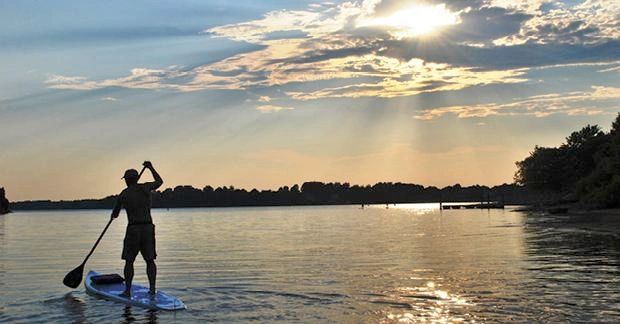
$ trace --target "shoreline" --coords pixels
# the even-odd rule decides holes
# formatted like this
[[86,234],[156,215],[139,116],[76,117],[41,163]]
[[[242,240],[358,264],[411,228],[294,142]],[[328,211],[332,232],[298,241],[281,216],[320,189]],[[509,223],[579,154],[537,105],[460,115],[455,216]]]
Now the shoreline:
[[[447,204],[470,204],[481,203],[478,201],[445,201],[441,202],[433,201],[416,201],[414,202],[386,202],[356,203],[326,203],[304,204],[273,204],[251,205],[227,205],[205,206],[173,206],[169,207],[157,206],[153,206],[152,209],[178,209],[201,208],[248,208],[271,207],[310,207],[333,206],[383,206],[387,205],[390,207],[396,205],[421,204],[435,204],[439,207],[440,203]],[[24,207],[12,208],[11,213],[22,211],[43,211],[66,210],[111,210],[112,207],[103,206],[83,207],[76,207],[58,206],[60,207],[22,208]],[[506,204],[505,207],[520,207],[527,206],[527,204]]]
[[[521,212],[530,214],[532,216],[554,216],[560,218],[579,217],[616,218],[620,220],[620,208],[588,209],[572,205],[550,206],[536,206],[525,204],[506,204],[505,207],[511,212]],[[439,206],[440,202],[435,201],[427,202],[421,202],[393,202],[387,203],[383,202],[369,203],[364,204],[358,203],[336,203],[304,204],[240,205],[199,206],[182,206],[164,207],[160,206],[152,207],[152,209],[165,209],[169,210],[176,209],[222,208],[259,208],[264,207],[268,208],[273,207],[300,207],[345,206],[388,206],[416,204],[435,204]],[[113,208],[100,206],[92,207],[74,207],[58,206],[60,207],[24,208],[12,208],[8,214],[18,213],[21,211],[43,211],[66,210],[108,210]],[[471,201],[445,202],[444,200],[443,204],[480,203]],[[549,211],[556,209],[567,209],[567,212],[554,213]]]

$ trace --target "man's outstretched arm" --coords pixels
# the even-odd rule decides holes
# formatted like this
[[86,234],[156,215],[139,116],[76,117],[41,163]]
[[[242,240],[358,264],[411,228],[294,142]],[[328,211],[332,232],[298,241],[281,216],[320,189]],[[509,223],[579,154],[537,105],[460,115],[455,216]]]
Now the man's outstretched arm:
[[116,202],[111,215],[111,219],[112,217],[113,219],[118,217],[122,207],[121,198],[120,194],[117,198]]
[[161,177],[155,169],[150,161],[145,161],[142,165],[150,170],[155,181],[150,184],[152,184],[150,188],[150,190],[155,190],[159,188],[163,183],[163,181]]

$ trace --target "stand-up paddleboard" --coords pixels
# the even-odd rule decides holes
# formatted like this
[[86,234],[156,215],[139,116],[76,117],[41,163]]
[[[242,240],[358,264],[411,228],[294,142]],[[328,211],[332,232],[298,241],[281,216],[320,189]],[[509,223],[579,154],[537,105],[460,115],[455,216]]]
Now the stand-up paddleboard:
[[156,294],[153,298],[148,293],[149,288],[140,285],[132,284],[131,294],[131,298],[119,296],[125,290],[125,285],[123,282],[117,283],[95,284],[92,279],[100,274],[94,271],[89,271],[86,277],[85,286],[87,292],[113,301],[150,309],[159,310],[165,310],[172,311],[185,309],[186,307],[183,302],[175,297],[158,290]]

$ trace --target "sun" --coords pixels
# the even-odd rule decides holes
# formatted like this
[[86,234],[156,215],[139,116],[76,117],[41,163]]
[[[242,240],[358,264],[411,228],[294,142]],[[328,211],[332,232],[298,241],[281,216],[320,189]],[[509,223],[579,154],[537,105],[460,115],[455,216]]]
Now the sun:
[[358,27],[372,26],[383,27],[387,28],[395,37],[402,38],[419,36],[433,33],[442,27],[456,24],[460,22],[458,13],[454,13],[448,10],[443,3],[435,6],[414,6],[399,10],[388,16],[364,19],[357,24]]

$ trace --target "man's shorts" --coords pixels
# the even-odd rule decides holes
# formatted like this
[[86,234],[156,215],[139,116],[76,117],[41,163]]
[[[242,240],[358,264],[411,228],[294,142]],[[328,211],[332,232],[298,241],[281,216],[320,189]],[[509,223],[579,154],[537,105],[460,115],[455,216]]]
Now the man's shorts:
[[139,251],[145,260],[147,261],[156,259],[157,253],[156,255],[155,240],[155,224],[136,224],[127,226],[122,255],[122,259],[128,261],[134,261]]

